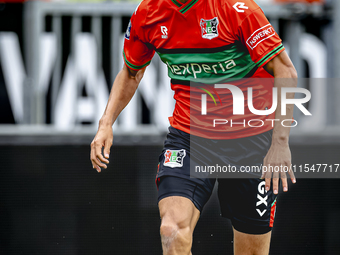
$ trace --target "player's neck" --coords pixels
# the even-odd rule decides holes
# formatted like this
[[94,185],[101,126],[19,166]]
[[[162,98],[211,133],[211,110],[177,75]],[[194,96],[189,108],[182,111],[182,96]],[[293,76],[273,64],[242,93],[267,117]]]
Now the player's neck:
[[189,0],[179,0],[179,2],[183,3],[184,4]]

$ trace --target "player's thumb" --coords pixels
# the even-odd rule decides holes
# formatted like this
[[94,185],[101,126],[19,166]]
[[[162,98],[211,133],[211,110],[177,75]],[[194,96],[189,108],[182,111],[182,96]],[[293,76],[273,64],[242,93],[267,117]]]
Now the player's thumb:
[[112,143],[110,141],[106,141],[104,147],[104,156],[107,160],[108,158],[109,160],[110,150]]

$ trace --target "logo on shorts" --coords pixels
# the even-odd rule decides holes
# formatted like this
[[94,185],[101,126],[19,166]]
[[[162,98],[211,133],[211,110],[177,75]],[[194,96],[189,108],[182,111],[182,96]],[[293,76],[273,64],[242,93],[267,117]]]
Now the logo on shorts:
[[262,42],[268,39],[276,34],[274,28],[272,27],[273,26],[269,24],[257,30],[248,38],[246,42],[247,44],[252,50]]
[[200,25],[201,25],[202,38],[206,39],[210,39],[210,40],[216,37],[218,37],[218,26],[219,22],[217,17],[214,18],[209,20],[207,20],[201,19]]
[[[265,209],[261,211],[259,208],[260,205],[264,204],[266,206],[261,208],[267,208],[268,204],[267,199],[268,201],[268,195],[266,195],[267,191],[265,189],[265,181],[263,181],[259,183],[258,188],[258,192],[257,197],[258,201],[256,203],[256,210],[258,214],[259,214],[261,218],[267,210],[268,209]],[[261,196],[262,195],[264,196]]]
[[164,154],[165,159],[163,165],[169,167],[173,168],[178,167],[183,167],[183,161],[186,155],[186,151],[183,149],[179,150],[166,150],[166,152]]

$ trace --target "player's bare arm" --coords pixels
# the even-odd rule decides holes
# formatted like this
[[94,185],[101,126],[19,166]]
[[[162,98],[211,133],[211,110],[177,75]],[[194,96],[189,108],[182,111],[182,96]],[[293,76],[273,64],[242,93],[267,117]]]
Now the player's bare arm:
[[[109,163],[109,159],[110,149],[112,145],[113,139],[112,125],[113,125],[120,113],[126,106],[129,102],[133,96],[145,72],[145,68],[139,71],[135,71],[130,69],[125,65],[124,66],[117,76],[112,87],[109,99],[106,108],[102,117],[99,122],[99,127],[96,135],[91,144],[91,155],[90,155],[93,168],[100,172],[101,172],[101,168],[107,168],[107,164]],[[102,149],[104,146],[104,152],[102,155]]]
[[[265,65],[266,70],[275,77],[275,81],[274,86],[278,88],[278,105],[274,118],[280,120],[274,126],[271,146],[264,160],[264,166],[287,166],[291,171],[291,154],[289,146],[289,137],[290,127],[285,127],[281,125],[281,121],[285,119],[293,119],[293,113],[294,105],[287,105],[286,116],[281,115],[281,88],[286,87],[297,87],[297,73],[290,59],[285,51],[284,51]],[[282,185],[284,192],[288,191],[287,177],[286,172],[283,171],[279,172],[274,172],[273,177],[273,189],[275,194],[278,194],[279,178],[281,174]],[[268,171],[261,176],[266,179],[266,190],[270,190],[272,172]],[[288,172],[293,183],[297,182],[296,181],[293,171]],[[294,98],[294,93],[287,94],[287,98]]]

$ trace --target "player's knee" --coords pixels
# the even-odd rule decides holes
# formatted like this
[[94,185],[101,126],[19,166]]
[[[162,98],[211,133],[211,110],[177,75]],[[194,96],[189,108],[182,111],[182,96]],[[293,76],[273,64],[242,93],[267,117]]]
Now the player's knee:
[[181,241],[181,242],[187,246],[187,245],[191,245],[192,237],[192,231],[188,225],[187,227],[181,228],[178,230],[176,238]]
[[164,223],[162,222],[160,229],[161,240],[164,254],[168,254],[168,250],[169,252],[171,249],[171,247],[176,247],[176,240],[178,232],[178,228],[177,225],[173,224]]
[[163,223],[160,228],[160,236],[161,234],[162,241],[165,246],[170,246],[173,242],[185,244],[190,244],[192,234],[189,226],[183,227],[180,226],[176,224]]
[[160,229],[160,234],[162,238],[170,238],[174,239],[178,232],[178,226],[175,224],[162,223]]

